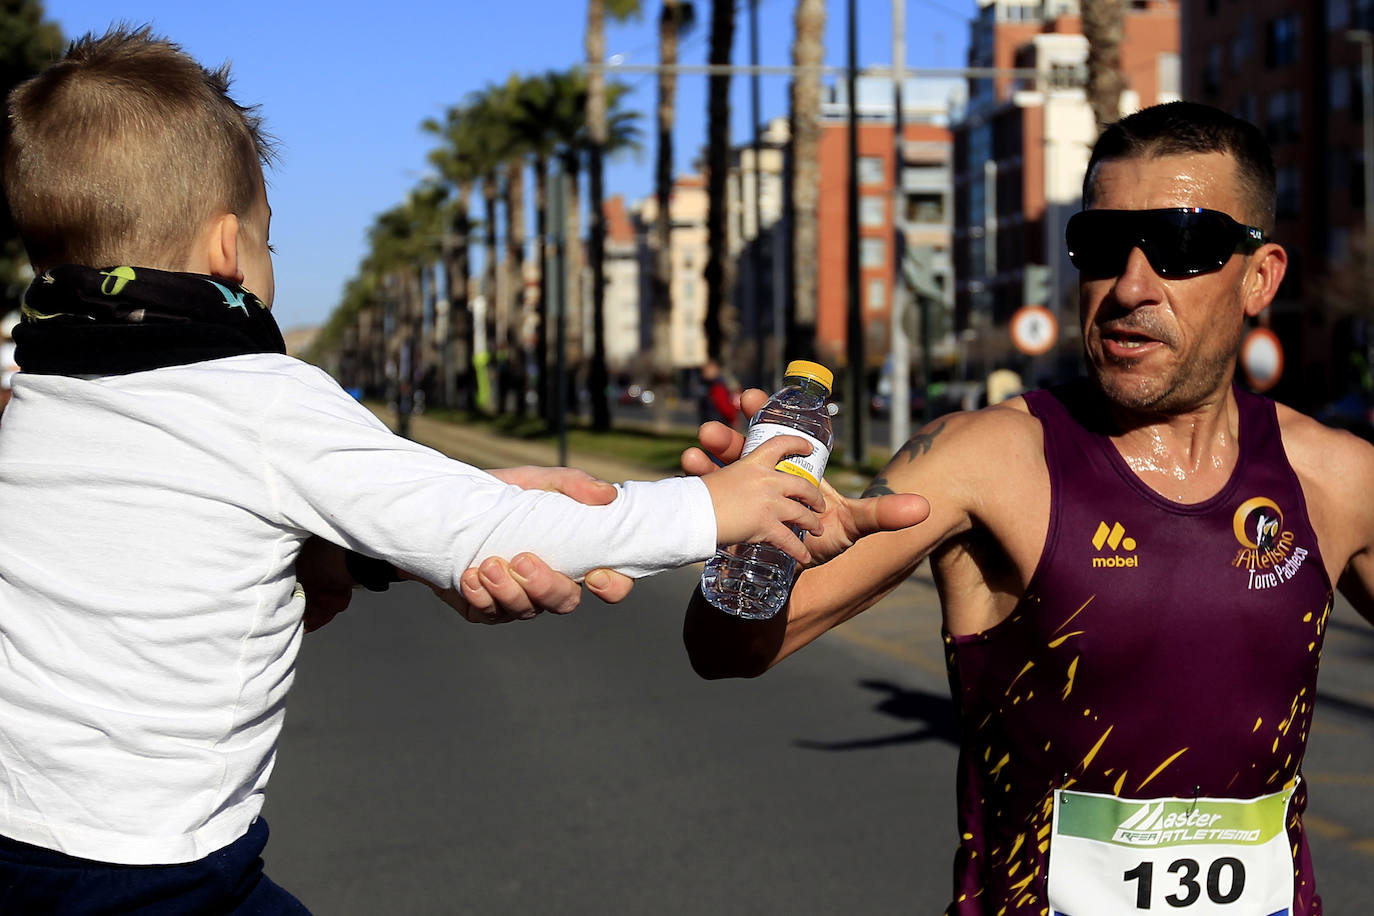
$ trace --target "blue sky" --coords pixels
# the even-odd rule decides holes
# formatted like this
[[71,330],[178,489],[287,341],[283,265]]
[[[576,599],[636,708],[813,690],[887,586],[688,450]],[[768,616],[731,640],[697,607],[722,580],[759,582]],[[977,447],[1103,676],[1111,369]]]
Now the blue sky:
[[[261,106],[269,129],[280,140],[281,159],[269,177],[277,276],[276,315],[285,329],[323,322],[366,251],[365,234],[375,215],[399,203],[424,175],[426,152],[435,144],[418,126],[474,91],[510,75],[571,67],[584,57],[585,4],[580,0],[430,0],[307,2],[246,0],[220,5],[168,0],[45,0],[47,14],[69,38],[119,22],[151,25],[209,66],[232,63],[236,99]],[[907,64],[914,67],[963,67],[969,21],[977,11],[975,0],[907,0]],[[609,164],[607,190],[634,200],[652,193],[654,77],[625,75],[635,89],[626,106],[644,112],[645,149]],[[690,76],[679,80],[679,116],[675,139],[677,172],[688,170],[705,140],[706,77]],[[860,66],[891,62],[891,0],[857,0]],[[633,64],[655,64],[657,0],[645,0],[646,14],[640,21],[608,27],[607,50]],[[761,63],[789,64],[794,0],[759,0]],[[830,0],[827,28],[827,64],[846,63],[845,3]],[[698,0],[699,22],[682,46],[683,63],[706,62],[709,0]],[[748,80],[735,78],[732,140],[742,142],[749,132]],[[785,78],[762,79],[762,118],[787,114]],[[736,30],[735,62],[748,61],[748,18],[742,9]]]

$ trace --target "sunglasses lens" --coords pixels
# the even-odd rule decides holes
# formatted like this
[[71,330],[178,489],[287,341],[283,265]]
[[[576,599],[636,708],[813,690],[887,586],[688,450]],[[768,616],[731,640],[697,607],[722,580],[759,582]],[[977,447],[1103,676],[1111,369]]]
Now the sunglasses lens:
[[1097,211],[1089,210],[1072,214],[1066,226],[1066,242],[1071,263],[1084,274],[1097,277],[1117,275],[1124,270],[1128,256],[1136,243],[1124,211]]
[[1164,278],[1183,278],[1219,269],[1225,264],[1242,240],[1243,229],[1226,215],[1216,211],[1184,209],[1133,211],[1088,210],[1075,213],[1068,222],[1066,237],[1071,263],[1085,275],[1097,277],[1115,276],[1123,272],[1132,249],[1140,247],[1155,272]]
[[1160,235],[1168,240],[1168,263],[1156,268],[1162,276],[1188,276],[1217,269],[1224,265],[1236,248],[1239,241],[1237,225],[1215,211],[1161,211],[1158,215],[1161,223]]

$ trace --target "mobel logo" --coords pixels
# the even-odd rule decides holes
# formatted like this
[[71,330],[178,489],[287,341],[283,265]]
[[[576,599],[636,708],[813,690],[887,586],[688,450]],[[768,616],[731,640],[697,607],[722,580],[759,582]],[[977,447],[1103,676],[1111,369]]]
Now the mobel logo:
[[1093,568],[1139,568],[1139,558],[1135,553],[1137,542],[1126,534],[1126,530],[1120,522],[1113,522],[1110,527],[1104,520],[1099,525],[1092,539],[1093,548],[1100,553],[1106,550],[1110,551],[1109,555],[1092,557],[1091,564]]

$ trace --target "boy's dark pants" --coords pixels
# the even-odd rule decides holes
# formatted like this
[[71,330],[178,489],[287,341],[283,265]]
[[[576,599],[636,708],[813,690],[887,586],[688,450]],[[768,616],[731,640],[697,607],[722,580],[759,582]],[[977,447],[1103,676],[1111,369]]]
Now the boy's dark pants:
[[269,836],[266,822],[258,817],[242,838],[198,861],[177,865],[131,866],[94,862],[0,837],[0,914],[23,916],[105,916],[109,914],[135,914],[147,916],[310,916],[305,906],[264,875],[261,854]]

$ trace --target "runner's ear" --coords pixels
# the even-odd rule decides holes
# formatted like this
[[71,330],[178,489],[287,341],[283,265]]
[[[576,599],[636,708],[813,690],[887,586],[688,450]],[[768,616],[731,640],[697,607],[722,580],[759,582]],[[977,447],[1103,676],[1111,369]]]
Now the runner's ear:
[[1245,314],[1250,317],[1256,317],[1268,307],[1275,297],[1286,271],[1288,257],[1285,249],[1276,243],[1266,243],[1249,256],[1249,268],[1243,283],[1243,290]]

